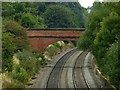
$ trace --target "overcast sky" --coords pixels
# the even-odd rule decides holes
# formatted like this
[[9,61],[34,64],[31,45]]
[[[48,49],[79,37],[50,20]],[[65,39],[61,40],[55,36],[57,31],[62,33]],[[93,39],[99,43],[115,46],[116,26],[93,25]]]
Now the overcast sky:
[[[93,3],[95,0],[78,0],[78,1],[81,5],[82,6],[86,8],[89,6],[91,7]],[[100,0],[98,1],[102,1],[104,0]]]

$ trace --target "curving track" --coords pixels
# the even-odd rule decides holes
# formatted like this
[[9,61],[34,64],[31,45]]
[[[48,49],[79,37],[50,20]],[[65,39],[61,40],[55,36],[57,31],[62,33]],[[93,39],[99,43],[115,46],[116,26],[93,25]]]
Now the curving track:
[[61,58],[60,59],[56,64],[50,74],[47,84],[46,88],[58,88],[58,84],[60,73],[61,75],[61,71],[63,67],[63,66],[68,59],[77,49],[74,49],[72,50],[66,54]]
[[76,48],[72,49],[67,52],[58,59],[54,64],[54,65],[49,66],[46,68],[49,68],[49,74],[46,70],[47,74],[47,75],[48,76],[44,75],[42,80],[43,81],[45,82],[38,85],[43,87],[38,87],[40,88],[51,89],[49,88],[54,89],[63,88],[72,89],[70,88],[75,89],[86,88],[86,90],[90,90],[94,88],[95,88],[95,90],[102,88],[103,88],[107,87],[104,84],[103,79],[102,81],[100,77],[99,79],[99,75],[96,74],[95,69],[95,64],[93,60],[93,57],[89,52],[85,51],[80,51]]
[[46,87],[47,89],[50,88],[72,88],[76,89],[81,88],[89,88],[87,89],[94,88],[100,88],[97,83],[96,80],[96,78],[91,76],[93,74],[91,74],[92,72],[87,68],[90,68],[89,61],[87,58],[85,61],[85,58],[88,53],[89,52],[81,52],[76,49],[74,49],[64,55],[63,57],[59,59],[59,60],[53,68],[48,79]]

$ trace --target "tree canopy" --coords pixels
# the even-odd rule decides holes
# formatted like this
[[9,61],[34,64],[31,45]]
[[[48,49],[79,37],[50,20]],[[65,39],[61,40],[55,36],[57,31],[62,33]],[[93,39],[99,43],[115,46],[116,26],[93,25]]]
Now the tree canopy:
[[[120,46],[118,42],[119,42],[120,35],[119,30],[120,32],[120,14],[118,8],[120,4],[120,2],[116,2],[112,3],[106,2],[101,3],[96,1],[91,9],[90,15],[89,13],[87,18],[86,25],[86,29],[87,29],[85,33],[81,36],[79,41],[78,42],[78,47],[85,50],[87,49],[91,51],[95,56],[97,61],[98,66],[104,75],[108,77],[108,78],[111,82],[111,83],[115,85],[117,89],[120,87],[119,85],[120,81],[119,78],[120,74],[120,70],[118,66],[120,65],[120,61],[119,61],[118,57],[120,53],[117,52],[120,51],[120,48],[116,47],[119,46]],[[115,77],[117,78],[112,78]]]
[[69,2],[64,3],[56,2],[57,3],[49,2],[46,3],[42,2],[38,3],[34,2],[28,3],[29,2],[25,3],[25,2],[20,3],[14,2],[16,3],[8,3],[4,2],[2,8],[2,14],[3,18],[8,18],[6,19],[14,20],[21,24],[23,27],[28,28],[58,28],[56,27],[63,28],[69,28],[84,27],[84,11],[85,9],[77,2]]
[[74,15],[73,11],[68,8],[64,6],[58,5],[52,5],[48,6],[48,7],[43,15],[44,19],[45,19],[45,23],[48,27],[49,28],[72,28],[77,27],[78,22],[76,20],[75,13]]

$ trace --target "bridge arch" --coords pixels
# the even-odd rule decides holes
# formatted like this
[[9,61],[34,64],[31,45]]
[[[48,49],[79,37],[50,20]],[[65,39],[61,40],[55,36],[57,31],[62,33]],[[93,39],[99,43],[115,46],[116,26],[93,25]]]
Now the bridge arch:
[[75,41],[79,40],[80,35],[86,30],[83,28],[74,28],[76,29],[72,28],[68,29],[58,28],[60,29],[28,29],[27,31],[27,35],[29,38],[31,46],[32,46],[32,50],[36,50],[42,52],[43,52],[45,48],[49,45],[58,41],[70,40]]

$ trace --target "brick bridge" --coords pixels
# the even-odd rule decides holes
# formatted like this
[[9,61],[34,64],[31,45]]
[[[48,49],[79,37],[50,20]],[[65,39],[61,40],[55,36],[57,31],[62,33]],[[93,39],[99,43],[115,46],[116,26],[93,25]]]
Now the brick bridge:
[[32,50],[36,50],[42,52],[43,52],[46,47],[51,44],[58,41],[65,41],[63,40],[67,41],[65,40],[75,41],[79,40],[80,35],[86,30],[84,28],[66,29],[60,28],[58,29],[28,29],[27,31],[27,35],[29,38],[31,46],[32,46]]

